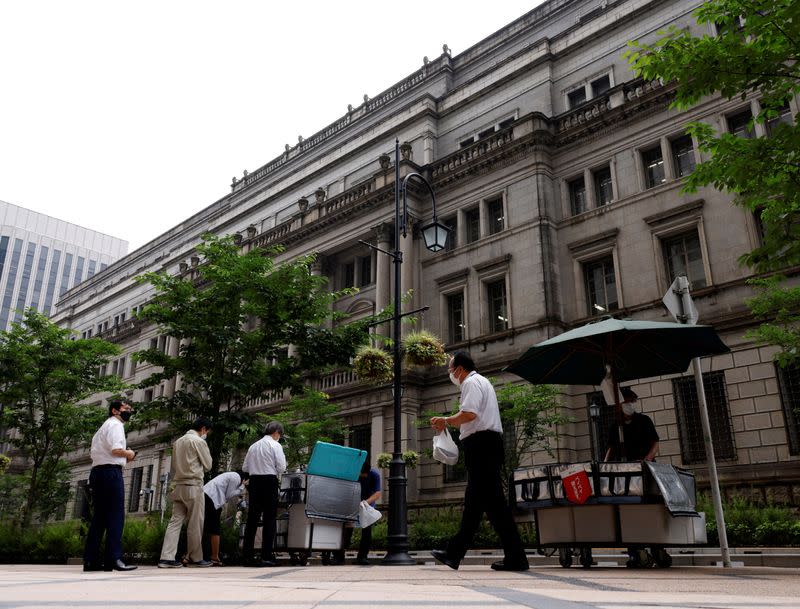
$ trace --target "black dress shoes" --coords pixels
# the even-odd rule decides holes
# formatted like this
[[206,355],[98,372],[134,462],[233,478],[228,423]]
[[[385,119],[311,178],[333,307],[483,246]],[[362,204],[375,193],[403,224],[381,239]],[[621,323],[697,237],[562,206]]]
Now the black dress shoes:
[[526,559],[525,561],[515,561],[513,562],[499,561],[492,563],[491,568],[498,571],[525,571],[529,570],[529,565]]
[[106,563],[104,567],[104,571],[131,571],[137,569],[137,566],[133,565],[128,565],[124,563],[120,558],[109,563]]
[[92,572],[103,571],[103,565],[101,564],[91,562],[87,561],[84,561],[83,568],[83,572]]
[[446,551],[442,550],[432,550],[431,554],[436,560],[442,563],[455,570],[459,568],[460,561],[453,559],[449,557]]

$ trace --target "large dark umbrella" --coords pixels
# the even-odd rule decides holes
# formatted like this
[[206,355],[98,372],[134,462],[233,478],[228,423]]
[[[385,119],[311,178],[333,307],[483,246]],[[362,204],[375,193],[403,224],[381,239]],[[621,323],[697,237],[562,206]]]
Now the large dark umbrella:
[[711,326],[628,320],[607,318],[574,329],[530,347],[525,353],[505,369],[535,384],[577,384],[598,385],[606,374],[606,365],[610,366],[615,383],[623,381],[674,373],[682,373],[687,370],[692,358],[729,352],[729,348],[723,343]]
[[626,320],[607,318],[569,331],[531,347],[519,358],[505,369],[535,384],[570,384],[599,385],[609,371],[612,379],[616,418],[618,423],[621,454],[625,454],[622,426],[623,419],[617,387],[618,382],[666,374],[686,372],[693,358],[709,355],[725,353],[729,351],[711,326],[686,325],[669,322],[657,322]]

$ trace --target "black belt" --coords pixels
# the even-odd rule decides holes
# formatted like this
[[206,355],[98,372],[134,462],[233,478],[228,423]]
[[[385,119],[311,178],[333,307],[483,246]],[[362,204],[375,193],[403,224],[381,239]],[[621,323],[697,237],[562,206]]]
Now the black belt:
[[93,466],[92,469],[122,469],[122,465],[118,464],[100,464],[102,465]]

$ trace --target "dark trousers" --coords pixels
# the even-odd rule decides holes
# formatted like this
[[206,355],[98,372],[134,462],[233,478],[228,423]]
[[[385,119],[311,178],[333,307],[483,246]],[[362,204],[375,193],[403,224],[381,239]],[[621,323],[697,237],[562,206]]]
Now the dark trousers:
[[464,501],[464,507],[459,531],[449,542],[446,549],[448,556],[457,560],[461,560],[471,545],[484,513],[500,539],[504,552],[506,562],[526,562],[525,554],[519,534],[506,500],[502,484],[502,468],[504,461],[504,452],[502,434],[491,431],[481,431],[468,436],[462,442],[468,478]]
[[[362,560],[367,559],[372,543],[372,535],[374,524],[361,529],[361,534],[357,556],[357,560]],[[344,527],[343,549],[335,554],[337,561],[343,563],[345,558],[345,550],[349,547],[352,537],[354,529],[349,527]]]
[[[99,466],[91,469],[89,483],[93,498],[93,507],[91,521],[86,540],[84,555],[84,561],[98,564],[102,561],[109,564],[122,557],[121,541],[124,523],[124,489],[122,468],[115,466]],[[101,555],[101,543],[105,532],[106,537],[105,552]]]
[[263,518],[261,555],[263,560],[272,560],[274,556],[274,545],[279,486],[277,476],[271,475],[252,475],[249,480],[248,489],[249,498],[248,513],[243,544],[243,556],[246,561],[253,560],[253,552],[255,537],[259,522]]

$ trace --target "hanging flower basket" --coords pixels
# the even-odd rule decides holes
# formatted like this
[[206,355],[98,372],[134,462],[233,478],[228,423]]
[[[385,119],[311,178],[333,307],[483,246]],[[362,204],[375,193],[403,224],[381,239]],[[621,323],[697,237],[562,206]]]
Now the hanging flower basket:
[[388,353],[381,349],[370,347],[362,347],[357,353],[353,361],[353,369],[359,378],[364,381],[375,384],[385,384],[393,379],[393,359]]
[[421,331],[407,335],[403,341],[403,348],[405,355],[405,360],[407,364],[415,366],[434,366],[444,364],[447,360],[443,343],[434,335],[426,331]]

